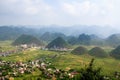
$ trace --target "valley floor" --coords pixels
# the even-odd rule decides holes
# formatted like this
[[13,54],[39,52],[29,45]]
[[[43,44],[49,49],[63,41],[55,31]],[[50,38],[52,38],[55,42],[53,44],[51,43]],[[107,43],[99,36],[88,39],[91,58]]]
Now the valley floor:
[[[114,75],[114,72],[120,72],[120,60],[116,59],[113,58],[109,56],[105,58],[99,58],[91,56],[87,54],[81,55],[76,55],[72,54],[68,51],[69,52],[52,51],[43,50],[31,48],[26,50],[25,50],[18,53],[12,54],[9,55],[5,57],[1,56],[0,59],[0,60],[10,62],[16,63],[17,62],[23,62],[25,63],[30,61],[34,61],[40,59],[45,59],[45,60],[50,62],[52,65],[53,66],[58,69],[61,69],[66,71],[67,70],[73,69],[74,70],[78,70],[82,68],[86,68],[87,64],[88,66],[90,62],[94,57],[95,61],[93,67],[95,68],[100,68],[98,67],[102,68],[102,74],[105,75],[110,76]],[[37,69],[36,69],[31,73],[33,74],[25,74],[20,77],[16,77],[15,80],[21,80],[23,78],[27,78],[33,76],[33,78],[36,78],[36,76],[40,76],[42,72]],[[14,48],[10,46],[10,49],[16,49]],[[6,47],[5,50],[7,51]]]

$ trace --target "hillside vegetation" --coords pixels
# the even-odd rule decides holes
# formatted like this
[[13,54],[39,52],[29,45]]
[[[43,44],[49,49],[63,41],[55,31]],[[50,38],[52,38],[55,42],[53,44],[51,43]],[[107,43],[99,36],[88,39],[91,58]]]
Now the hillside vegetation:
[[113,50],[111,51],[110,55],[114,57],[115,58],[120,59],[120,46],[117,47]]
[[22,35],[15,40],[12,44],[15,45],[28,44],[34,44],[39,45],[43,45],[43,42],[39,40],[35,37],[30,35],[26,35],[24,34]]
[[87,54],[88,52],[88,50],[84,47],[80,46],[76,48],[70,53],[81,55],[82,54]]
[[93,47],[95,48],[92,48],[89,52],[90,55],[103,58],[103,57],[107,57],[108,55],[107,54],[102,48],[98,47]]
[[[74,45],[90,45],[103,46],[107,46],[116,47],[120,45],[120,34],[112,34],[105,38],[99,37],[98,35],[92,34],[93,35],[89,34],[82,33],[77,32],[77,36],[74,35],[76,34],[70,33],[72,34],[68,36],[68,35],[64,33],[67,33],[67,30],[66,31],[63,27],[62,31],[56,30],[55,32],[55,28],[52,32],[51,28],[45,28],[45,31],[42,27],[42,29],[26,28],[25,26],[21,28],[22,27],[16,26],[0,26],[0,39],[1,41],[8,40],[13,40],[17,39],[20,35],[25,34],[34,36],[41,40],[42,40],[46,43],[48,43],[57,38],[57,37],[61,37],[65,40],[68,41],[69,44]],[[61,32],[63,31],[65,30],[65,32]],[[65,28],[67,29],[69,28]]]
[[59,48],[57,49],[64,48],[68,48],[69,45],[68,44],[63,38],[59,37],[55,39],[49,43],[49,44],[45,47],[50,49],[51,48]]

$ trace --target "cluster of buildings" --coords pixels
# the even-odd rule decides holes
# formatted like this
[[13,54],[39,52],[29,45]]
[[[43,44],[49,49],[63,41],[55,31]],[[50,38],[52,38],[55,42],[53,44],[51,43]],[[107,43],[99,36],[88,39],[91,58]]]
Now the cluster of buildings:
[[5,80],[10,78],[11,77],[19,77],[24,74],[33,74],[31,73],[35,71],[35,68],[38,68],[46,66],[48,64],[44,64],[46,63],[39,61],[41,60],[35,60],[35,61],[21,62],[22,61],[16,62],[4,61],[0,61],[0,80]]
[[39,60],[24,62],[19,62],[21,61],[17,62],[4,61],[0,61],[0,80],[6,80],[11,78],[23,76],[21,75],[26,74],[32,74],[32,72],[34,72],[36,68],[41,71],[42,74],[39,76],[37,77],[41,77],[40,76],[47,79],[58,78],[66,78],[64,77],[70,78],[74,77],[74,75],[78,74],[77,72],[73,71],[72,72],[66,71],[59,69],[58,69],[51,65],[51,63],[47,61],[41,59],[37,59]]
[[17,50],[13,50],[2,52],[0,52],[0,56],[3,56],[4,57],[14,53],[16,53],[20,51],[16,49]]
[[7,51],[2,52],[4,51],[2,51],[0,52],[0,56],[4,56],[3,57],[7,56],[11,54],[18,53],[22,51],[24,51],[31,48],[38,49],[43,49],[43,46],[38,46],[34,44],[29,45],[27,44],[22,44],[18,46],[16,46],[16,49]]

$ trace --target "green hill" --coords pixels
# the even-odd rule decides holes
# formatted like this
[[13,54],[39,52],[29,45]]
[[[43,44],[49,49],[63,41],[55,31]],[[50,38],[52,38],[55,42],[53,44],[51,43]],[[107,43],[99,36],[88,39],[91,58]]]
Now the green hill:
[[116,47],[120,45],[120,34],[114,34],[112,35],[111,35],[106,39],[106,43],[111,46]]
[[78,55],[84,54],[88,52],[86,48],[81,46],[80,46],[76,48],[70,53],[76,54],[80,54]]
[[50,49],[53,48],[61,49],[62,48],[67,48],[68,46],[68,44],[63,38],[59,37],[55,39],[46,46],[46,48]]
[[107,53],[101,48],[99,47],[96,47],[92,48],[89,52],[89,54],[93,56],[99,57],[103,58],[101,57],[107,57]]
[[24,27],[18,26],[14,26],[10,25],[12,26],[0,26],[0,41],[9,40],[14,40],[21,35],[24,34],[32,35],[37,36],[39,35],[40,37],[40,30],[38,33],[38,30],[32,28],[28,28],[23,26]]
[[50,42],[58,37],[61,37],[65,39],[66,38],[66,34],[65,36],[64,34],[55,32],[56,33],[46,32],[42,35],[41,35],[40,39],[45,41],[49,43]]
[[43,45],[43,42],[39,40],[35,37],[30,35],[26,35],[24,34],[22,35],[15,40],[12,44],[15,45],[26,44],[30,44]]
[[120,46],[118,46],[118,47],[113,50],[112,50],[110,55],[113,57],[120,59]]
[[82,35],[79,35],[78,39],[78,43],[84,45],[90,45],[91,37],[89,35],[85,34],[80,34]]

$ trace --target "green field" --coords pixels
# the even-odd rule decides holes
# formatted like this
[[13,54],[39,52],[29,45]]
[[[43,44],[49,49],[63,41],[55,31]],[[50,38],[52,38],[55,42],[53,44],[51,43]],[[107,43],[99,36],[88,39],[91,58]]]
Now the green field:
[[[0,57],[0,59],[7,61],[24,61],[24,62],[26,61],[33,60],[44,57],[50,60],[55,67],[63,69],[71,68],[75,69],[79,69],[84,67],[88,65],[90,61],[93,57],[88,55],[87,54],[85,55],[74,55],[69,52],[57,52],[51,51],[35,50],[28,50],[21,53],[15,54],[13,54],[12,55],[5,57]],[[102,69],[103,73],[108,75],[114,73],[112,72],[116,71],[120,70],[120,60],[116,60],[116,59],[110,57],[104,58],[95,58],[94,56],[95,60],[95,67],[102,67]],[[57,57],[53,58],[55,59],[52,58],[50,58],[56,54],[58,54]]]
[[[76,55],[72,54],[69,52],[61,52],[49,51],[32,49],[27,49],[29,50],[26,50],[22,52],[14,54],[12,54],[6,57],[0,57],[0,59],[7,61],[11,61],[15,62],[20,61],[27,62],[25,61],[33,60],[41,58],[45,58],[51,62],[52,62],[53,65],[57,68],[67,70],[68,68],[73,69],[79,70],[80,68],[84,68],[88,65],[92,58],[95,58],[94,66],[95,68],[100,67],[102,68],[102,73],[106,75],[113,75],[113,72],[118,71],[120,71],[120,60],[115,59],[109,56],[106,58],[99,58],[91,56],[87,54],[81,55]],[[6,46],[8,45],[4,45],[7,44],[9,45],[8,47],[10,47],[10,49],[11,49],[15,48],[11,46],[10,45],[10,42],[9,44],[7,43],[0,45],[3,46],[1,45]],[[109,51],[113,48],[108,49],[108,47],[107,46],[106,50]],[[39,73],[38,74],[40,74],[39,72],[40,71],[36,71],[35,74],[37,75],[37,72]],[[53,56],[55,56],[56,54],[57,56],[53,58]],[[30,76],[32,75],[28,75],[26,76]],[[5,48],[7,51],[6,47]]]

